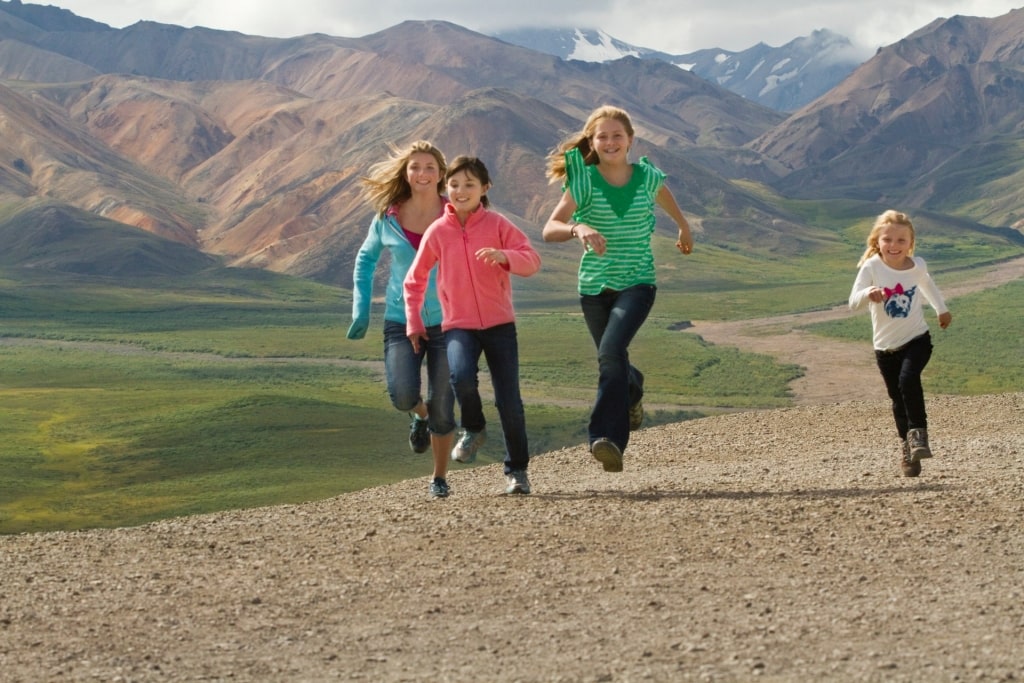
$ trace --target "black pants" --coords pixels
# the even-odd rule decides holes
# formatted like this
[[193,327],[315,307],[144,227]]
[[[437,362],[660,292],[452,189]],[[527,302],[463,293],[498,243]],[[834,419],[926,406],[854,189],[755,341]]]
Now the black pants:
[[908,430],[918,428],[927,428],[927,419],[921,377],[922,372],[929,361],[933,350],[930,334],[926,333],[915,338],[899,349],[891,351],[875,351],[877,365],[883,377],[892,405],[892,411],[900,439],[906,439]]

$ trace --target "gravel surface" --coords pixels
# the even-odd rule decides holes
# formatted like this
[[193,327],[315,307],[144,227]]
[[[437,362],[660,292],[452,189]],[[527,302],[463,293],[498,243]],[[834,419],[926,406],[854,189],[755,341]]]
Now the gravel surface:
[[625,473],[605,474],[582,446],[535,457],[531,465],[533,496],[503,496],[497,464],[452,471],[453,497],[429,501],[424,479],[348,494],[320,502],[174,519],[135,528],[0,537],[0,678],[6,681],[322,681],[631,681],[708,680],[1007,681],[1024,679],[1024,533],[1024,393],[971,397],[928,397],[935,456],[917,479],[901,477],[888,407],[880,401],[855,401],[726,415],[640,430],[627,452]]

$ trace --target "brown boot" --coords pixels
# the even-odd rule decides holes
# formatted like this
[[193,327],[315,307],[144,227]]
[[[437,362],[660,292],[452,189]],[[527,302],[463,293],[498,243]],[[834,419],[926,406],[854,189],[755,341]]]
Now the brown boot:
[[644,418],[644,410],[642,401],[637,401],[635,404],[631,405],[628,412],[629,418],[629,431],[635,431],[641,428]]
[[907,440],[903,440],[901,443],[902,454],[901,461],[901,466],[904,476],[909,477],[917,477],[921,471],[921,464],[919,460],[915,461],[911,459],[911,449]]

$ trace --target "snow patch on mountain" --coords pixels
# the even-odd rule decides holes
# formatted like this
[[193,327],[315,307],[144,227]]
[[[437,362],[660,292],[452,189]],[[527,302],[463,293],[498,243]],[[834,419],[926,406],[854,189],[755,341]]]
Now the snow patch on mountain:
[[575,28],[556,29],[546,28],[527,28],[499,33],[494,36],[510,43],[569,60],[593,62],[608,62],[627,57],[662,60],[692,72],[710,82],[778,111],[794,111],[828,91],[860,65],[866,56],[857,52],[846,37],[825,30],[814,31],[812,35],[798,38],[780,47],[773,47],[761,43],[741,52],[732,52],[718,48],[711,48],[684,55],[672,55],[629,44],[615,38],[603,30]]
[[[601,62],[612,61],[627,56],[640,57],[639,50],[625,48],[623,43],[619,42],[603,31],[595,31],[586,33],[578,28],[575,32],[575,47],[567,58],[583,61],[594,62]],[[591,41],[593,36],[597,37],[597,42]]]

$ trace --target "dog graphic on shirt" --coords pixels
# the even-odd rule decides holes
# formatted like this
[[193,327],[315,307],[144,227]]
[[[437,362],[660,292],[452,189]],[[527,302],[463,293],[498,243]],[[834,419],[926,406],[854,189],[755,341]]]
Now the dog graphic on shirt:
[[883,288],[885,298],[884,305],[884,309],[890,318],[904,318],[909,316],[913,300],[917,289],[916,285],[907,290],[904,289],[901,283],[897,283],[894,289],[887,288]]

